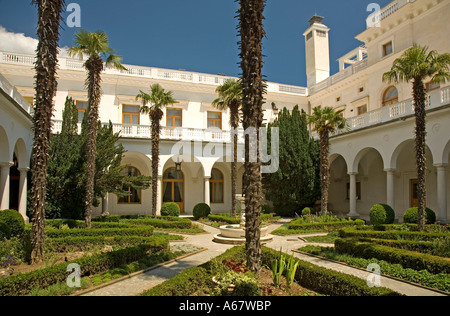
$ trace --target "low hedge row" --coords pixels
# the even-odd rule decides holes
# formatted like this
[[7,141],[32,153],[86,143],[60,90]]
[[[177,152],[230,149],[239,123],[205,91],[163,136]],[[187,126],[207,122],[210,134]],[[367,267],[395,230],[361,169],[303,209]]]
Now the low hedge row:
[[[296,259],[300,262],[295,278],[296,282],[309,289],[322,294],[337,296],[398,296],[401,295],[387,288],[371,288],[367,286],[367,282],[357,277],[316,266],[312,264]],[[208,262],[200,266],[184,271],[176,277],[169,280],[143,293],[142,296],[190,295],[202,287],[210,282],[213,275],[214,262],[220,262],[225,259],[243,260],[245,258],[244,247],[238,246],[228,250],[223,254]],[[262,247],[262,264],[265,266],[270,266],[272,261],[280,256],[280,252],[266,247]]]
[[314,223],[306,223],[296,222],[295,220],[290,222],[288,228],[288,229],[293,230],[320,230],[331,231],[340,229],[344,227],[364,225],[366,223],[362,220],[356,219],[357,220],[343,221],[334,222]]
[[367,259],[374,258],[392,263],[396,263],[401,265],[405,268],[410,268],[416,270],[426,270],[433,274],[446,273],[450,273],[450,259],[417,252],[413,251],[390,247],[388,246],[364,242],[359,241],[356,239],[347,238],[343,239],[337,239],[335,242],[335,248],[338,253],[344,253]]
[[[141,244],[145,244],[152,243],[156,236],[145,237],[139,236],[116,236],[112,237],[94,236],[83,236],[75,237],[67,236],[69,237],[57,238],[49,238],[46,242],[46,247],[52,251],[57,252],[63,252],[75,250],[83,247],[96,246],[136,246]],[[167,238],[158,236],[158,238]]]
[[397,248],[412,251],[431,254],[433,249],[433,243],[428,241],[403,240],[390,240],[386,239],[368,238],[358,238],[357,240],[361,242],[366,242],[378,244],[388,246],[393,248]]
[[219,222],[225,222],[232,225],[239,224],[240,224],[241,220],[242,219],[238,216],[235,218],[234,219],[231,215],[219,214],[209,214],[208,217],[209,220]]
[[[148,243],[108,253],[95,255],[72,261],[71,263],[79,264],[81,268],[81,277],[89,276],[122,266],[138,260],[144,257],[150,252],[155,252],[167,249],[168,245],[168,241],[162,238],[155,237],[152,241]],[[67,278],[72,272],[67,272],[67,268],[70,263],[62,263],[54,266],[26,273],[14,275],[4,279],[0,279],[0,296],[19,296],[28,294],[33,288],[44,288],[59,282],[65,282]]]
[[[409,240],[428,241],[432,241],[438,238],[444,238],[450,235],[447,233],[431,233],[411,231],[394,231],[396,230],[377,231],[373,230],[373,227],[368,226],[363,230],[352,228],[346,228],[339,230],[339,236],[343,238],[351,237],[366,238],[391,239],[389,240]],[[388,225],[385,227],[389,227]]]
[[148,225],[152,226],[156,228],[166,228],[170,229],[171,228],[188,229],[192,227],[192,223],[189,219],[185,219],[174,217],[165,217],[167,218],[145,219],[124,219],[119,223],[124,223],[134,225]]
[[87,236],[101,236],[105,237],[126,236],[142,236],[149,237],[153,235],[154,228],[151,226],[141,226],[143,227],[127,228],[111,228],[89,229],[46,229],[45,234],[50,238],[76,237]]

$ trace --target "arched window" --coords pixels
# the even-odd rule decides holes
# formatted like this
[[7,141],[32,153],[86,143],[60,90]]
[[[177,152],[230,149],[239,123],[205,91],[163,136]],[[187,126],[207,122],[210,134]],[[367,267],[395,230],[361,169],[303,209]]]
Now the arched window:
[[[124,191],[129,191],[130,195],[118,198],[118,202],[120,204],[140,204],[141,202],[141,190],[138,190],[130,186],[126,187],[124,187]],[[126,167],[122,172],[123,174],[127,174],[128,176],[133,177],[140,176],[141,174],[138,169],[137,169],[133,167]]]
[[163,177],[163,204],[170,202],[176,203],[180,208],[180,212],[184,214],[184,176],[182,171],[177,171],[176,168],[169,168],[164,172]]
[[390,86],[392,87],[387,88],[383,95],[383,100],[382,105],[384,106],[393,104],[398,102],[398,90],[394,86]]
[[210,203],[224,203],[224,177],[222,173],[222,172],[217,169],[212,169],[210,183]]

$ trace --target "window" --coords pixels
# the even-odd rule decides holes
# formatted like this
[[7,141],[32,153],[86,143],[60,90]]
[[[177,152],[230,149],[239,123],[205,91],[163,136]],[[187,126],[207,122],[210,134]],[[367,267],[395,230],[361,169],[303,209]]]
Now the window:
[[212,169],[210,183],[210,202],[213,203],[224,203],[224,177],[222,173],[222,172],[217,169]]
[[437,83],[433,82],[429,82],[427,83],[426,84],[426,92],[429,92],[440,88],[440,84],[438,81]]
[[174,109],[168,108],[167,111],[167,117],[166,122],[167,127],[181,127],[182,125],[182,110],[180,109]]
[[[357,200],[361,200],[361,182],[357,182],[356,185],[356,198]],[[346,199],[349,200],[350,194],[350,183],[347,183],[347,195]]]
[[123,105],[122,114],[122,120],[123,124],[138,125],[140,124],[140,108],[139,106],[127,105]]
[[87,111],[88,107],[88,102],[82,101],[76,101],[77,108],[78,112],[78,122],[82,122],[86,111]]
[[208,112],[207,115],[207,128],[210,129],[222,129],[222,113],[220,112]]
[[336,100],[336,102],[340,102],[341,101],[341,97],[337,97]]
[[359,90],[360,94],[362,92],[364,92],[364,87],[360,87]]
[[361,105],[363,106],[359,106],[357,109],[358,111],[358,115],[363,115],[361,114],[367,113],[367,105]]
[[389,42],[383,45],[382,49],[383,57],[387,56],[393,53],[393,45],[392,41],[390,42]]
[[308,40],[312,38],[312,31],[308,33],[306,37],[306,40]]
[[[138,190],[130,186],[126,186],[128,187],[124,187],[124,191],[128,191],[129,195],[124,197],[120,197],[118,200],[119,205],[120,204],[140,204],[141,202],[141,190]],[[140,176],[141,175],[138,169],[137,169],[133,167],[127,167],[129,168],[124,169],[122,173],[132,177]]]
[[316,30],[317,34],[317,36],[321,37],[325,37],[327,36],[327,32],[325,31],[320,30]]
[[182,171],[177,171],[176,168],[170,168],[165,171],[163,178],[163,204],[171,202],[176,203],[180,208],[180,212],[184,214],[184,176]]
[[390,86],[392,87],[387,88],[383,96],[383,100],[382,105],[384,106],[393,104],[398,102],[398,91],[394,86]]

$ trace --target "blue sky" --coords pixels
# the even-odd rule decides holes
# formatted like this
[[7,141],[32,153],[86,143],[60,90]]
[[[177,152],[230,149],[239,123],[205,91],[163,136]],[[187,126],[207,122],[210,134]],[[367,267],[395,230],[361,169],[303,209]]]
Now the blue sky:
[[[126,64],[186,70],[214,74],[221,73],[231,76],[239,76],[238,37],[236,12],[239,4],[233,0],[118,0],[66,0],[66,4],[74,2],[81,6],[81,28],[91,31],[102,30],[110,36],[110,45],[123,57]],[[365,29],[365,20],[370,13],[365,9],[374,0],[317,0],[313,1],[299,0],[267,0],[265,28],[268,37],[264,40],[265,67],[263,71],[268,81],[295,85],[306,86],[304,42],[303,33],[308,27],[308,19],[316,13],[325,17],[323,23],[331,28],[330,35],[331,73],[337,72],[338,65],[336,59],[361,44],[354,37]],[[0,0],[0,25],[10,32],[19,33],[36,38],[37,8],[30,4],[32,0]],[[74,34],[78,29],[63,24],[60,43],[61,47],[73,45]],[[377,2],[382,8],[392,0],[378,0]],[[64,13],[62,17],[67,18],[69,13]]]

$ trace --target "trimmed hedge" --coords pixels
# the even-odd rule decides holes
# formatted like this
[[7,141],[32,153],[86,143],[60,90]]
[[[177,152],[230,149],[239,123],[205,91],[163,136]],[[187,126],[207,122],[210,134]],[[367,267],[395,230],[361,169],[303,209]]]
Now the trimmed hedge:
[[193,210],[193,215],[196,221],[197,220],[201,218],[204,218],[209,217],[207,216],[211,214],[211,209],[209,205],[204,203],[200,203],[196,205],[195,206]]
[[[153,242],[108,253],[95,255],[72,261],[71,263],[79,264],[81,268],[81,277],[97,274],[138,260],[146,256],[149,251],[155,252],[167,249],[168,245],[167,241],[161,238],[154,237]],[[65,282],[70,273],[65,271],[70,263],[62,263],[57,265],[50,267],[33,271],[27,273],[14,275],[4,279],[0,279],[0,296],[18,296],[25,295],[35,288],[44,288],[59,282]]]
[[25,226],[25,222],[22,216],[18,211],[14,210],[2,210],[4,211],[0,211],[0,221],[2,221],[8,225],[10,229],[10,233],[12,237],[19,236],[24,232]]
[[[399,296],[400,294],[386,288],[368,287],[366,281],[357,277],[327,269],[296,259],[300,263],[295,277],[295,281],[304,287],[322,294],[338,296]],[[245,256],[244,247],[238,246],[228,250],[223,254],[208,262],[200,266],[186,270],[177,276],[143,293],[142,296],[190,295],[209,283],[214,274],[213,267],[215,262],[220,262],[225,259],[245,260]],[[262,264],[265,266],[270,266],[272,261],[280,256],[280,252],[266,247],[262,247]]]
[[[418,207],[412,207],[405,212],[404,217],[404,222],[407,223],[418,223]],[[428,208],[426,208],[425,211],[425,220],[426,224],[434,224],[436,221],[436,216],[435,212]]]
[[386,224],[390,224],[394,223],[395,217],[395,213],[393,209],[388,205],[384,204],[376,204],[371,208],[370,213],[370,220],[372,224],[377,226],[379,225]]
[[85,236],[101,236],[105,237],[126,236],[144,236],[149,237],[153,235],[154,228],[151,226],[142,226],[144,227],[126,228],[111,228],[89,229],[46,229],[45,234],[50,238],[78,237]]
[[120,221],[120,223],[125,223],[137,226],[142,225],[148,225],[152,226],[156,228],[173,228],[188,229],[192,228],[192,223],[189,219],[177,217],[168,216],[166,217],[159,217],[155,219],[150,218],[148,219],[125,219]]
[[359,225],[363,225],[366,223],[362,220],[358,219],[354,220],[346,221],[331,222],[317,223],[305,223],[298,221],[294,220],[289,223],[288,229],[293,230],[320,230],[331,231],[340,229],[344,227]]
[[178,205],[178,204],[171,202],[170,203],[166,203],[162,205],[161,210],[161,215],[164,216],[179,216],[180,214],[180,209]]
[[335,248],[338,253],[344,253],[368,259],[374,258],[392,263],[396,263],[401,265],[405,268],[410,268],[416,270],[426,270],[433,274],[446,273],[450,273],[450,259],[417,252],[380,245],[371,243],[363,242],[353,239],[345,238],[347,239],[337,239],[335,242]]
[[0,220],[0,241],[6,238],[7,239],[9,239],[11,236],[11,231],[9,227],[5,222]]
[[230,213],[230,215],[222,214],[210,214],[209,216],[208,214],[208,219],[212,221],[221,222],[225,222],[232,225],[239,224],[240,224],[241,220],[239,216],[235,218],[232,217]]
[[450,235],[447,233],[428,233],[412,231],[397,231],[393,230],[381,231],[374,231],[373,227],[364,227],[364,230],[358,230],[354,228],[347,228],[339,230],[339,237],[344,238],[350,237],[367,238],[375,238],[393,240],[407,240],[428,241],[432,241],[439,238],[444,238]]

